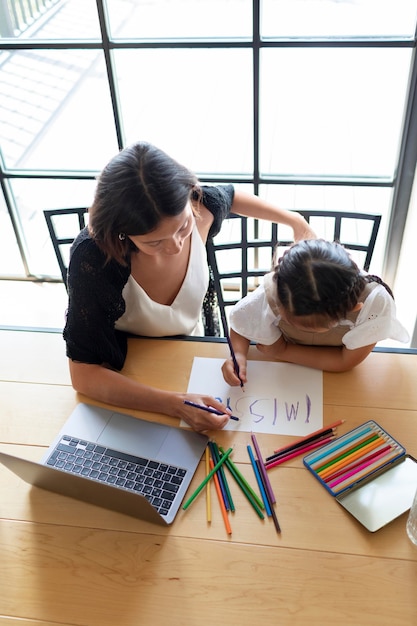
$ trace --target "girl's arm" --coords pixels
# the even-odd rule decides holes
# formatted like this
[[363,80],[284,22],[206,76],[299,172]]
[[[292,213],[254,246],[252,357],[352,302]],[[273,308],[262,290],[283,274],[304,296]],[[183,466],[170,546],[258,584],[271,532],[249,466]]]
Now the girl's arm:
[[[70,373],[73,387],[77,391],[97,401],[125,408],[160,413],[183,420],[198,432],[221,429],[227,424],[230,412],[222,403],[210,396],[175,392],[162,390],[142,384],[104,366],[84,363],[69,360]],[[184,404],[185,399],[223,411],[224,415],[219,416],[205,411],[193,408]]]
[[287,225],[292,228],[294,235],[294,241],[306,239],[315,239],[316,235],[304,217],[299,213],[280,208],[254,195],[249,194],[236,190],[234,196],[231,211],[236,214],[243,216],[271,221]]
[[234,386],[240,385],[240,382],[247,383],[247,357],[250,341],[237,333],[232,328],[230,331],[230,337],[239,367],[239,373],[240,379],[236,374],[232,358],[230,358],[223,363],[222,368],[223,377],[228,384]]
[[297,344],[289,343],[282,336],[277,342],[269,346],[258,344],[257,348],[264,354],[280,361],[292,363],[325,371],[338,372],[343,372],[352,369],[364,360],[377,344],[373,344],[352,350],[348,349],[343,346],[308,346]]

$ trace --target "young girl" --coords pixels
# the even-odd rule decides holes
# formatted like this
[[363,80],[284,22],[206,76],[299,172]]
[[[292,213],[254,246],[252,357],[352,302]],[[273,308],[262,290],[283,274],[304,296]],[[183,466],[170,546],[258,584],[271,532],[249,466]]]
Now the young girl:
[[[89,226],[80,233],[72,246],[68,276],[69,304],[64,332],[73,388],[98,401],[126,408],[157,412],[183,419],[196,430],[220,429],[228,422],[229,412],[225,405],[210,396],[168,391],[148,386],[120,374],[126,358],[128,333],[150,337],[202,334],[200,315],[209,280],[205,245],[207,238],[216,236],[229,212],[285,223],[293,228],[295,241],[314,235],[302,215],[280,209],[254,196],[235,191],[232,185],[201,187],[194,174],[156,147],[144,142],[139,142],[123,150],[110,161],[99,177],[93,204],[89,211]],[[208,405],[223,413],[219,416],[185,405],[184,399]]]
[[[391,290],[382,280],[359,269],[342,245],[318,239],[311,239],[293,244],[279,260],[274,271],[264,277],[263,285],[236,304],[230,315],[231,339],[240,369],[240,378],[246,383],[246,361],[250,341],[254,341],[261,352],[275,359],[328,371],[346,371],[356,366],[366,358],[377,342],[389,338],[404,342],[408,342],[408,334],[396,317],[395,306]],[[233,362],[229,360],[223,364],[223,376],[230,385],[241,384],[233,368]]]

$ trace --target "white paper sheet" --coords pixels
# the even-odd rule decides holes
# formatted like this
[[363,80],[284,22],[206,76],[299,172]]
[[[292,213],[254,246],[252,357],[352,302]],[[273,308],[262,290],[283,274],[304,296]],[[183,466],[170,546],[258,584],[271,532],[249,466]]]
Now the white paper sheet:
[[[225,429],[239,431],[303,436],[323,427],[323,376],[321,371],[292,364],[258,361],[248,361],[248,381],[243,390],[239,387],[231,387],[224,380],[221,370],[224,359],[195,357],[192,368],[188,386],[188,392],[209,395],[219,399],[232,410],[233,415],[240,417],[239,421],[229,420]],[[184,421],[180,426],[187,426]]]

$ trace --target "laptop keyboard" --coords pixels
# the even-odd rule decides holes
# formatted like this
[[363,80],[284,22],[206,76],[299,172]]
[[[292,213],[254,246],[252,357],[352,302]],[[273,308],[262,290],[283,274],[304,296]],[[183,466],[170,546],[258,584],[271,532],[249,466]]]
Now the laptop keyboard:
[[186,474],[185,469],[117,451],[94,443],[64,435],[46,462],[47,465],[100,482],[115,486],[144,496],[161,515],[167,515]]

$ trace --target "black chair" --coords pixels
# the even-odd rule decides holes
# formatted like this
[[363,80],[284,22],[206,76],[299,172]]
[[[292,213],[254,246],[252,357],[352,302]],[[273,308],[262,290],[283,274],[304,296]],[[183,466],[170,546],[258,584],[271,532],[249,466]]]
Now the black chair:
[[44,214],[48,229],[65,287],[67,287],[67,272],[69,260],[69,252],[71,245],[78,234],[87,224],[87,220],[88,208],[65,208],[63,209],[44,210]]
[[[227,329],[227,310],[248,293],[256,288],[264,275],[272,269],[274,255],[292,243],[292,240],[278,239],[278,229],[284,228],[268,221],[255,220],[231,214],[230,219],[226,220],[219,235],[207,243],[207,253],[211,276],[210,286],[203,304],[203,319],[206,336],[218,336]],[[326,239],[338,241],[351,251],[364,256],[362,261],[355,259],[367,272],[369,268],[381,219],[379,215],[311,210],[298,211],[310,222],[317,235]],[[68,208],[43,211],[64,284],[67,288],[67,272],[70,247],[76,235],[86,225],[88,212],[87,208]],[[350,236],[353,231],[358,230],[356,241]]]
[[[249,292],[254,290],[259,284],[262,276],[272,269],[275,260],[293,241],[286,239],[279,239],[278,232],[285,227],[258,220],[253,220],[232,214],[229,219],[223,224],[221,232],[212,240],[207,243],[208,259],[212,274],[224,336],[227,329],[228,310]],[[298,210],[311,225],[318,237],[339,242],[351,252],[359,266],[368,271],[374,250],[381,219],[381,215],[319,210]],[[227,222],[229,222],[231,234],[227,235]]]

